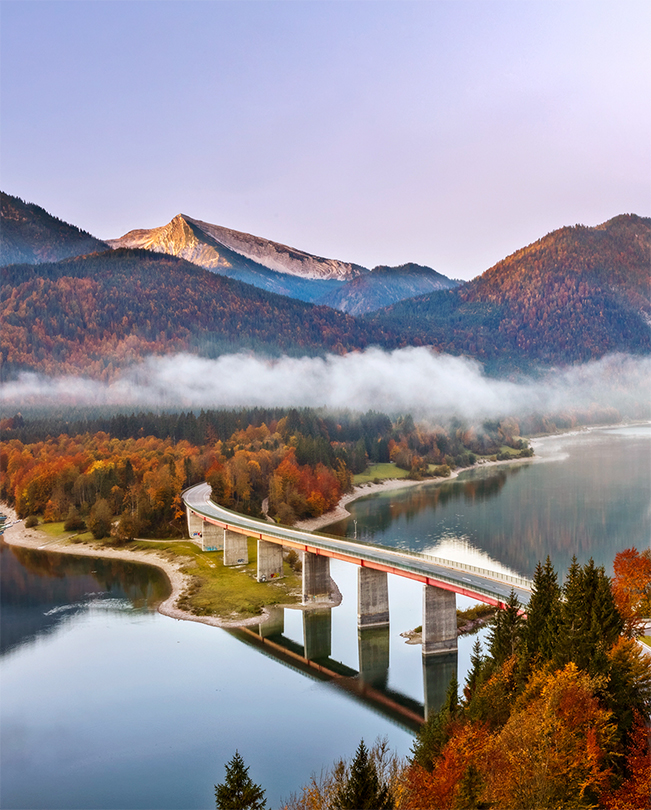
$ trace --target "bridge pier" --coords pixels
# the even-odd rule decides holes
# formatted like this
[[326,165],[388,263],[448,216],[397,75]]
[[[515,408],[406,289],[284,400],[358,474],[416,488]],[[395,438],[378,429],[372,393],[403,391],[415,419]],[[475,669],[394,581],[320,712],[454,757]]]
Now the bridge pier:
[[306,659],[311,660],[329,658],[331,654],[331,609],[323,609],[319,610],[303,611],[304,655]]
[[428,585],[423,585],[422,651],[423,656],[453,652],[457,650],[456,593]]
[[389,626],[389,606],[387,573],[364,567],[359,567],[358,572],[358,629]]
[[303,552],[302,583],[303,602],[313,601],[329,598],[330,588],[330,561],[329,557],[318,555],[307,551]]
[[224,566],[231,566],[243,564],[248,564],[248,544],[246,535],[241,534],[224,529],[223,541],[224,557]]
[[280,607],[272,607],[267,609],[269,614],[268,618],[265,622],[258,625],[258,632],[261,638],[268,638],[276,636],[282,636],[284,632],[284,608]]
[[202,540],[200,536],[203,529],[203,521],[201,517],[194,512],[188,507],[186,507],[187,524],[188,528],[188,534],[191,540],[197,541]]
[[259,539],[257,542],[257,581],[263,582],[283,575],[283,551],[281,545]]
[[445,702],[451,679],[457,675],[458,655],[456,651],[433,656],[423,656],[422,660],[423,668],[424,715],[425,721],[433,714],[439,711]]
[[223,530],[218,526],[207,521],[203,521],[202,532],[202,546],[203,550],[209,549],[221,550],[223,547]]
[[388,623],[386,626],[367,629],[358,629],[358,636],[359,672],[363,681],[377,687],[386,687],[388,679],[388,672],[390,661],[390,633]]

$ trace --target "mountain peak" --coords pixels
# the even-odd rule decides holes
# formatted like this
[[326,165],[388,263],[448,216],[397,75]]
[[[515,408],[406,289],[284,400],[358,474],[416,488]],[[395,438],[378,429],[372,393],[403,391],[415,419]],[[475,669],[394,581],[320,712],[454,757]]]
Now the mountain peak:
[[231,267],[233,263],[228,253],[233,253],[272,271],[306,279],[346,281],[368,272],[366,268],[350,263],[316,256],[292,247],[260,237],[209,223],[178,213],[167,225],[158,228],[131,231],[117,239],[107,240],[112,247],[138,247],[162,253],[171,253],[211,270]]

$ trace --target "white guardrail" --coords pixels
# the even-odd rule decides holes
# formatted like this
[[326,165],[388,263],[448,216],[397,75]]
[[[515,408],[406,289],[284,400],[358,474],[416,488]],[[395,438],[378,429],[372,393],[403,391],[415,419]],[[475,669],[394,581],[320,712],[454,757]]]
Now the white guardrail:
[[[315,533],[283,526],[276,523],[265,522],[248,516],[242,516],[235,512],[208,500],[206,504],[223,513],[222,519],[226,518],[231,525],[237,525],[245,531],[257,531],[267,535],[296,541],[301,539],[304,543],[306,536],[315,547],[321,547],[329,551],[342,550],[339,544],[343,542],[364,551],[369,558],[373,558],[373,551],[395,555],[406,558],[403,563],[406,569],[412,570],[408,563],[408,559],[420,560],[455,571],[473,573],[493,581],[510,584],[527,591],[531,591],[532,581],[525,578],[460,562],[449,560],[424,553],[390,547],[342,537],[331,536],[326,533]],[[203,511],[200,507],[188,503],[185,504],[200,515]],[[332,548],[328,545],[327,540],[332,540],[339,548]],[[376,557],[375,562],[386,563],[386,558]],[[204,516],[216,518],[206,511]],[[182,493],[182,498],[192,487]]]

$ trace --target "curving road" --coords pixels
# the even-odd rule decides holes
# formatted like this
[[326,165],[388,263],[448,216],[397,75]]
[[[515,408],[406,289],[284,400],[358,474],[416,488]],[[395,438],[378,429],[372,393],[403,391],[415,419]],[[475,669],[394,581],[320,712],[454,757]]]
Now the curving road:
[[494,605],[503,605],[512,589],[523,606],[528,603],[531,593],[531,582],[523,578],[511,577],[471,566],[444,560],[415,552],[410,552],[289,528],[241,515],[218,505],[210,501],[211,489],[208,483],[202,483],[183,492],[182,498],[187,508],[208,522],[228,530],[266,541],[394,574],[457,593]]

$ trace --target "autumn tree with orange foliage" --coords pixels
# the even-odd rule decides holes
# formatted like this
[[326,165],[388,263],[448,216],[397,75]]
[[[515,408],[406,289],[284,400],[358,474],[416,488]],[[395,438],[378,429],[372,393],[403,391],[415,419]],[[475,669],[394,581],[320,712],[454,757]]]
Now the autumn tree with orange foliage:
[[[649,806],[649,730],[643,719],[651,708],[651,659],[629,638],[615,606],[608,576],[591,561],[582,567],[574,560],[561,593],[549,561],[537,568],[534,592],[523,628],[509,634],[509,645],[495,643],[515,613],[511,605],[496,621],[488,655],[476,644],[462,703],[452,710],[450,701],[423,725],[410,763],[403,776],[400,807],[412,809],[498,808],[504,810],[601,807],[646,810]],[[635,559],[635,554],[625,554],[624,560]]]
[[651,617],[651,549],[646,549],[641,552],[634,548],[629,548],[617,554],[614,561],[613,593],[617,607],[624,621],[626,633],[632,637],[642,634],[642,620]]

